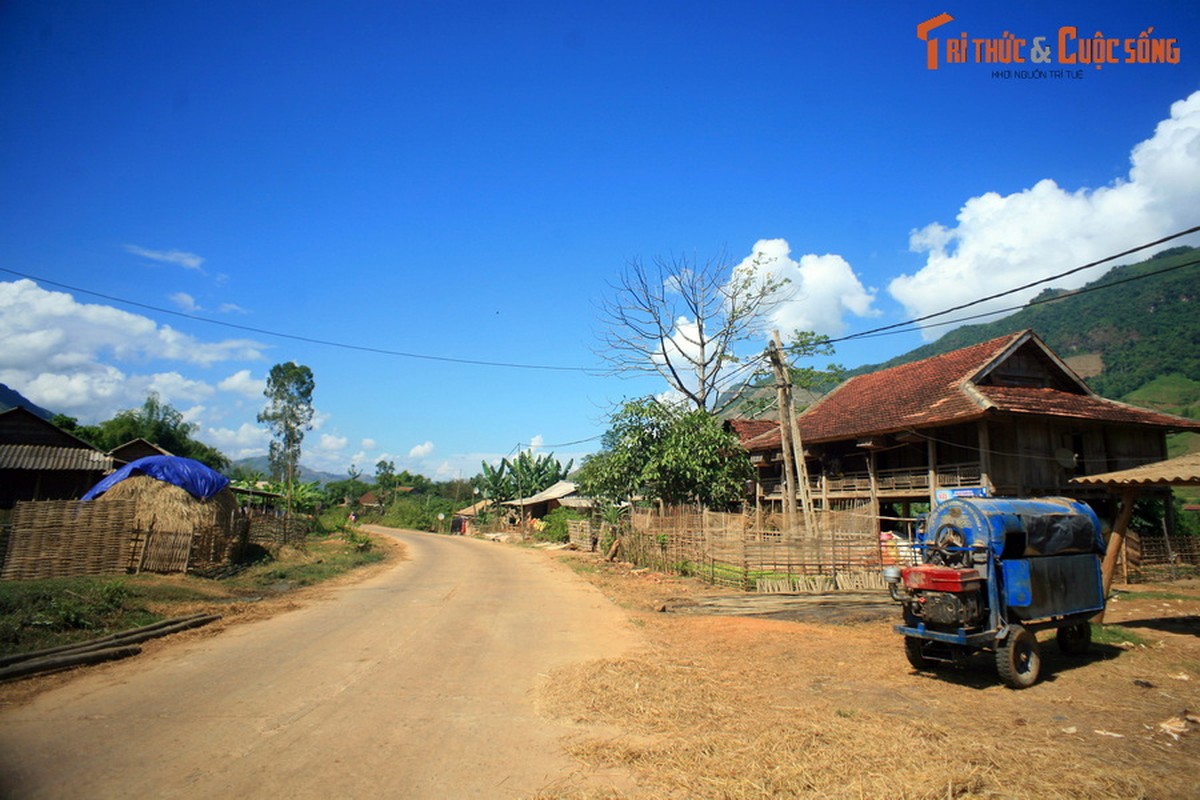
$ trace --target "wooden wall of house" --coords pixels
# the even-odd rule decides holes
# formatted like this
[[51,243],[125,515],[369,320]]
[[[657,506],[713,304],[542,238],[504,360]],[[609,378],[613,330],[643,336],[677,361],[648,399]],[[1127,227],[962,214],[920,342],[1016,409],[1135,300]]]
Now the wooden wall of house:
[[988,429],[990,456],[990,477],[994,493],[998,496],[1015,496],[1019,494],[1022,480],[1021,471],[1020,447],[1017,428],[1015,424],[1000,422],[988,422]]
[[12,508],[15,502],[25,500],[46,500],[77,499],[103,478],[102,472],[64,471],[0,470],[0,508]]
[[[1006,419],[989,422],[992,480],[997,495],[1019,495],[1065,493],[1071,489],[1068,481],[1073,477],[1133,467],[1166,457],[1164,433],[1155,429],[1115,427],[1086,426],[1068,421]],[[1062,451],[1076,455],[1075,467],[1065,466],[1057,457]]]
[[1167,455],[1164,433],[1159,430],[1128,427],[1111,427],[1102,432],[1107,456],[1107,467],[1104,471],[1127,469],[1158,460],[1166,459]]
[[936,458],[938,466],[969,463],[976,463],[980,461],[978,430],[978,424],[974,422],[965,425],[960,425],[934,429],[925,433],[936,441]]

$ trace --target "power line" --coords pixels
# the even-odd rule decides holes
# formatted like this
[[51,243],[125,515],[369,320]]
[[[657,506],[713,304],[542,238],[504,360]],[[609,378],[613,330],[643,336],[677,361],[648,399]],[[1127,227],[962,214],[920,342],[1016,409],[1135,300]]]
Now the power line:
[[[0,271],[63,289],[142,309],[245,332],[348,350],[436,362],[515,369],[569,372],[577,372],[595,376],[612,374],[608,371],[589,367],[535,364],[442,356],[366,346],[287,333],[184,313],[176,310],[119,297],[21,272],[0,266]],[[1200,231],[1200,225],[1190,228],[1059,273],[937,312],[860,332],[826,340],[828,344],[909,332],[909,328],[923,322],[1038,286],[1123,257]],[[1010,312],[1027,306],[1050,302],[1191,266],[1198,262],[1188,263],[1098,286],[1085,288],[1053,297],[933,324],[925,327],[939,327]],[[761,361],[765,355],[748,361],[717,381],[732,386],[731,376],[736,375],[749,365]]]
[[[569,442],[548,444],[537,444],[536,447],[540,449],[551,449],[576,445],[591,442],[603,438],[604,434],[598,434],[593,436]],[[532,443],[519,443],[516,446],[518,451],[527,447],[531,449],[536,446]]]
[[96,297],[113,302],[196,321],[256,334],[349,350],[406,358],[448,363],[516,369],[573,372],[579,372],[594,375],[604,374],[601,370],[587,367],[548,365],[484,360],[432,355],[359,345],[292,334],[194,315],[162,307],[144,303],[58,282],[6,268],[0,266],[0,271],[55,287]]
[[1050,276],[943,310],[904,321],[829,340],[830,344],[868,337],[901,328],[907,328],[916,324],[1038,286],[1079,272],[1200,231],[1200,226],[1196,226],[1167,236]]
[[[1150,278],[1200,264],[1200,258],[1169,267],[1100,284],[1063,292],[1052,297],[1036,298],[1026,303],[935,323],[925,327],[940,327],[954,325],[1020,310],[1027,307],[1051,303],[1133,282]],[[888,330],[873,333],[869,331],[854,335],[858,338],[873,338],[909,332],[908,330]]]

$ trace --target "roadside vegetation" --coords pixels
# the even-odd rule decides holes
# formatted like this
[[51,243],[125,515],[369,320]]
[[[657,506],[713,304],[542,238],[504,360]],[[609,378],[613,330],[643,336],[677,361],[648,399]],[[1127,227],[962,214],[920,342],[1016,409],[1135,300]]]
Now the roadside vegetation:
[[0,656],[80,642],[196,611],[200,608],[227,606],[233,603],[253,603],[325,581],[387,557],[386,551],[371,544],[370,537],[358,533],[341,536],[314,537],[303,550],[283,548],[279,553],[230,571],[224,578],[148,574],[0,582]]

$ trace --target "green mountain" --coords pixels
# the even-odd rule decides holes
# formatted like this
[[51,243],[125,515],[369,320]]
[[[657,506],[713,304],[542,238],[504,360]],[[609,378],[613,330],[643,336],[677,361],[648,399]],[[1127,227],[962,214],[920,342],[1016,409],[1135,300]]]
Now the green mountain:
[[49,421],[55,414],[39,406],[26,398],[16,390],[0,383],[0,411],[5,411],[15,407],[23,407],[40,417]]
[[997,321],[954,329],[937,340],[884,363],[856,368],[850,375],[862,374],[940,354],[1025,329],[1032,329],[1101,395],[1193,418],[1200,418],[1200,248],[1176,247],[1161,252],[1146,261],[1114,268],[1080,290],[1047,289],[1018,312]]
[[[300,464],[298,470],[298,480],[305,483],[316,481],[323,485],[331,482],[335,482],[347,479],[348,476],[344,474],[340,475],[311,469]],[[269,458],[265,455],[243,458],[233,462],[232,466],[242,468],[246,470],[259,472],[266,476],[270,475]]]

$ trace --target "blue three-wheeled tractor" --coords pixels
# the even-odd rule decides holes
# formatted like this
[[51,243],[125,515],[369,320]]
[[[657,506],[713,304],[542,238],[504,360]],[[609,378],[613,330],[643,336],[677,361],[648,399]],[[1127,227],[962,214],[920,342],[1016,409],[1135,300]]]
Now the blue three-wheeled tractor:
[[1064,653],[1085,653],[1092,639],[1089,619],[1105,607],[1100,563],[1105,549],[1098,518],[1088,505],[1069,499],[956,498],[935,506],[914,545],[922,564],[885,567],[884,573],[892,598],[903,605],[903,624],[894,628],[904,636],[906,657],[916,669],[959,660],[982,649],[994,652],[999,677],[1011,688],[1025,688],[1037,682],[1041,663],[1036,631],[1057,628],[1057,645]]

